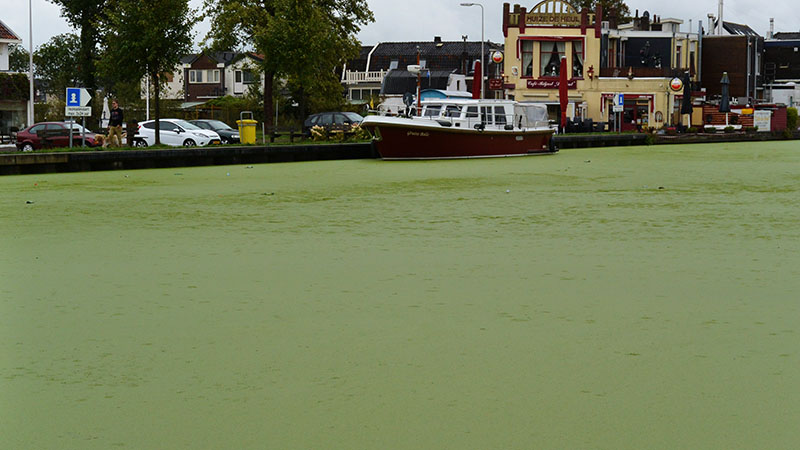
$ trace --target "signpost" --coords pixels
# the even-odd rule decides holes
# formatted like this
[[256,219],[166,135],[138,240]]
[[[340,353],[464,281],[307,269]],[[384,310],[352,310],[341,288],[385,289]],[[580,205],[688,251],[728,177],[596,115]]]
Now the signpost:
[[85,117],[91,116],[92,110],[90,106],[87,106],[91,100],[88,89],[71,87],[66,89],[66,101],[65,116],[70,118],[69,138],[70,148],[73,146],[73,141],[72,137],[73,133],[73,129],[71,123],[73,123],[72,118],[75,117],[82,117],[82,146],[85,146]]
[[619,129],[616,131],[621,132],[621,114],[624,110],[624,94],[620,93],[614,93],[613,112],[617,114],[616,126]]

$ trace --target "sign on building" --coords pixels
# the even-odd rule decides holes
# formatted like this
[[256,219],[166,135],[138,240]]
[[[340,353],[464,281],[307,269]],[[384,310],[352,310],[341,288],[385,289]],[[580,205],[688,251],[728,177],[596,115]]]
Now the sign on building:
[[759,132],[769,132],[771,128],[771,117],[772,113],[768,110],[755,110],[754,113],[754,126],[757,127]]
[[614,96],[613,112],[623,112],[624,110],[624,94],[622,93],[615,93]]

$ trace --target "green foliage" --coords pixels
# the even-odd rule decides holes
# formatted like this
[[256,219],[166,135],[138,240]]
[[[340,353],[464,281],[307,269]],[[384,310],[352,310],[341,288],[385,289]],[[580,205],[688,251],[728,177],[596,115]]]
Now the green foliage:
[[25,101],[29,100],[29,80],[26,74],[18,74],[0,73],[0,99],[18,101]]
[[34,60],[35,72],[38,77],[46,81],[44,88],[47,93],[56,95],[61,99],[64,95],[67,87],[78,85],[77,73],[75,69],[78,65],[78,56],[80,48],[80,41],[78,36],[70,33],[53,36],[48,42],[41,45],[34,53]]
[[618,24],[626,23],[631,19],[630,10],[624,0],[572,0],[571,3],[579,12],[584,9],[588,9],[591,13],[595,11],[598,4],[602,5],[603,9],[603,20],[609,20],[612,16],[612,12],[616,18]]
[[704,132],[707,133],[716,133],[716,127],[710,126],[708,127],[704,127]]
[[744,130],[747,134],[751,134],[755,133],[758,129],[758,127],[756,126],[747,126],[749,127],[745,127]]
[[16,44],[9,45],[9,69],[13,72],[28,72],[29,68],[29,53],[23,46]]
[[[135,82],[148,75],[154,80],[154,119],[160,119],[160,88],[165,81],[163,75],[174,70],[181,57],[190,51],[192,43],[191,30],[195,22],[194,11],[188,7],[188,0],[117,0],[112,10],[107,11],[107,19],[102,28],[105,38],[105,53],[100,65],[103,74],[111,79],[126,82]],[[156,144],[159,143],[158,122],[156,122]]]
[[342,103],[342,89],[334,70],[348,59],[358,54],[359,44],[355,36],[362,26],[375,20],[365,0],[205,0],[204,6],[206,15],[211,19],[211,30],[205,40],[211,47],[218,50],[253,45],[258,53],[266,56],[260,67],[265,75],[263,95],[264,117],[273,114],[273,82],[277,79],[286,80],[286,87],[295,101],[300,105],[296,115],[303,117],[308,110],[335,109]]
[[794,107],[788,107],[787,110],[787,128],[793,131],[798,129],[798,109]]
[[727,126],[724,128],[724,132],[727,133],[733,133],[735,130],[736,129],[732,126]]
[[100,54],[98,47],[103,37],[99,29],[100,25],[106,22],[106,14],[109,0],[49,0],[53,3],[61,7],[61,13],[76,30],[80,30],[79,39],[79,52],[77,56],[78,63],[76,67],[77,78],[86,87],[91,91],[97,90],[96,74],[97,70],[96,66]]
[[696,134],[698,132],[698,128],[694,127],[691,127],[687,128],[687,133],[694,134]]

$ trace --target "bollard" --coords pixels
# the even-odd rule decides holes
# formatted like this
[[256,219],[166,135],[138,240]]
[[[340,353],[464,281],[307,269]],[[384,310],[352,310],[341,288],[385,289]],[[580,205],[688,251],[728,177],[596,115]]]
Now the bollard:
[[138,130],[138,121],[129,121],[126,125],[126,142],[128,147],[134,147],[134,138]]

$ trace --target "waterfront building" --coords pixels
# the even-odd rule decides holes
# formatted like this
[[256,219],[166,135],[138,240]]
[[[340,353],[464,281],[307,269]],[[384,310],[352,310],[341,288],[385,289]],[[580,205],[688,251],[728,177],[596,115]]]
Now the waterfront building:
[[[729,87],[729,94],[733,99],[733,104],[751,105],[764,99],[762,69],[762,59],[764,51],[764,38],[747,25],[728,22],[723,22],[723,27],[720,34],[706,34],[702,38],[701,72],[702,76],[701,85],[709,97],[721,95],[721,86],[720,82],[723,73],[727,71],[730,82]],[[712,22],[715,28],[717,22]]]
[[[606,21],[601,5],[594,11],[578,11],[567,2],[559,0],[545,0],[530,8],[505,3],[503,7],[503,28],[506,52],[503,73],[503,85],[506,98],[546,104],[552,120],[558,120],[560,113],[558,92],[560,58],[565,57],[567,62],[569,102],[566,115],[570,118],[591,119],[595,122],[605,123],[608,129],[614,128],[615,117],[612,102],[617,92],[625,96],[620,126],[622,130],[644,129],[682,122],[680,112],[680,103],[683,96],[683,77],[687,72],[692,83],[696,83],[700,54],[698,33],[681,31],[682,20],[652,16],[646,11],[639,17],[638,10],[632,23],[617,25],[613,10]],[[702,120],[699,111],[691,121]]]
[[767,80],[767,95],[771,102],[785,104],[796,108],[800,102],[800,32],[778,32],[773,35],[771,39],[765,41],[764,64],[764,69]]
[[[12,132],[20,130],[26,126],[29,103],[26,99],[28,98],[28,78],[27,74],[21,75],[13,74],[15,80],[12,80],[12,73],[10,70],[10,46],[17,45],[23,43],[20,37],[4,23],[0,20],[0,74],[9,74],[3,77],[2,82],[16,85],[14,89],[8,86],[6,92],[19,92],[19,98],[0,98],[0,137],[9,136]],[[23,100],[18,84],[16,82],[20,77],[24,77],[25,82],[24,87],[24,98]]]

